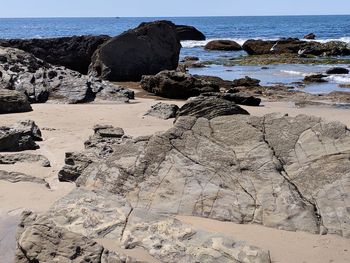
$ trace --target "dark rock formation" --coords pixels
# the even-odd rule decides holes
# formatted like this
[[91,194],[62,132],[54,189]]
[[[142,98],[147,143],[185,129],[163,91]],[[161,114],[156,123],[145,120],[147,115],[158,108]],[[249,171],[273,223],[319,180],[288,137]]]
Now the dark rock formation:
[[198,40],[196,41],[206,40],[206,38],[204,34],[194,27],[192,26],[180,25],[176,25],[176,28],[177,34],[180,40]]
[[65,103],[80,103],[93,101],[98,93],[102,92],[101,96],[109,100],[119,100],[123,102],[127,102],[133,93],[126,89],[113,85],[113,84],[94,77],[86,76],[74,71],[61,67],[54,66],[43,61],[24,51],[12,48],[4,48],[0,47],[0,70],[1,74],[0,83],[0,88],[16,90],[26,94],[30,102],[37,103],[45,102],[48,100],[52,100]]
[[176,118],[183,116],[192,116],[198,118],[203,117],[207,119],[212,119],[221,116],[233,115],[238,114],[249,115],[249,113],[233,102],[224,99],[219,97],[207,96],[198,96],[200,97],[191,98],[178,110]]
[[83,74],[87,74],[89,66],[91,62],[91,57],[98,47],[111,38],[108,36],[100,35],[102,36],[78,36],[43,39],[30,39],[26,40],[20,39],[4,40],[0,40],[0,46],[7,47],[17,48],[32,54],[36,57],[41,59],[51,64],[65,67]]
[[316,35],[314,33],[310,33],[306,35],[305,34],[304,39],[312,40],[316,39]]
[[237,51],[242,50],[242,47],[237,42],[229,40],[213,40],[215,41],[210,41],[210,42],[206,44],[204,48],[207,50],[211,50],[228,51]]
[[177,69],[181,45],[177,35],[175,25],[167,21],[157,21],[149,23],[143,23],[135,29],[130,30],[108,41],[99,48],[93,56],[89,72],[93,76],[101,77],[103,79],[114,81],[139,81],[143,75],[153,75],[163,70],[168,70]]
[[235,103],[240,105],[255,106],[259,106],[261,102],[261,99],[244,93],[238,92],[234,93],[202,93],[201,96],[214,97],[216,97],[224,99]]
[[327,77],[326,75],[320,74],[313,74],[311,75],[305,76],[303,81],[307,83],[313,83],[311,82],[319,83],[323,83],[328,81],[323,78]]
[[27,97],[22,93],[17,91],[4,89],[0,88],[0,114],[10,113],[27,112],[32,110],[32,108],[29,103]]
[[189,62],[195,61],[199,61],[199,58],[195,56],[187,56],[183,58],[182,62],[184,62],[191,61]]
[[349,74],[349,70],[345,68],[337,67],[333,67],[335,68],[332,68],[326,71],[326,74]]
[[40,130],[36,124],[32,121],[28,120],[29,121],[22,121],[15,124],[11,126],[0,126],[0,151],[18,151],[38,149],[38,145],[34,141],[41,141],[42,139]]
[[241,87],[239,86],[246,87],[255,87],[260,86],[260,80],[248,77],[247,75],[245,78],[237,79],[233,80],[232,86],[235,87]]
[[143,76],[141,83],[141,87],[145,90],[152,93],[162,97],[177,99],[188,99],[186,98],[197,96],[205,92],[219,92],[219,86],[192,75],[176,71],[163,71],[154,76]]
[[166,119],[175,118],[179,108],[177,105],[173,104],[168,104],[159,102],[151,107],[151,109],[144,115],[151,116],[166,120]]

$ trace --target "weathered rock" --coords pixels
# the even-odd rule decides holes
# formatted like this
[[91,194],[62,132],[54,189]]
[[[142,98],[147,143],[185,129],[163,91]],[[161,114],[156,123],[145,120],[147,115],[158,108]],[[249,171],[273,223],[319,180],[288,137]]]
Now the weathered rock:
[[87,74],[89,66],[91,62],[91,57],[98,47],[111,38],[108,36],[102,35],[100,36],[78,36],[55,38],[31,39],[22,39],[0,40],[0,46],[7,47],[17,48],[32,54],[36,57],[54,65],[63,66],[72,70],[77,71],[83,74]]
[[151,116],[166,120],[166,119],[175,118],[178,110],[179,110],[179,107],[177,105],[173,104],[168,104],[159,102],[151,107],[151,108],[145,115]]
[[213,76],[212,76],[194,75],[194,77],[198,78],[207,82],[209,82],[215,85],[219,86],[220,89],[228,90],[232,88],[233,86],[233,82],[228,80],[224,80],[219,77]]
[[235,87],[241,87],[239,86],[248,87],[253,87],[260,86],[260,80],[248,77],[247,75],[245,78],[237,79],[233,80],[232,86]]
[[212,97],[210,96],[221,98],[235,103],[235,104],[251,106],[259,106],[261,102],[261,99],[244,93],[238,92],[234,93],[204,93],[200,94],[203,96],[207,96]]
[[78,262],[105,263],[116,263],[137,262],[105,249],[94,241],[76,233],[70,232],[63,228],[58,227],[48,218],[38,216],[30,212],[24,212],[23,215],[22,222],[20,223],[17,235],[17,246],[15,262],[18,263],[43,262]]
[[109,86],[104,88],[99,92],[97,94],[96,98],[103,99],[101,100],[118,101],[127,102],[131,99],[134,99],[135,97],[134,91],[128,89],[121,86],[114,85],[116,86]]
[[14,172],[9,172],[1,170],[0,171],[0,180],[3,180],[12,183],[27,182],[39,184],[43,184],[44,185],[48,188],[50,188],[49,184],[43,179],[33,176],[22,173]]
[[146,138],[127,139],[122,142],[110,145],[112,154],[96,157],[103,149],[103,145],[88,149],[82,153],[86,155],[95,152],[95,155],[77,177],[76,183],[78,186],[117,194],[127,198],[132,208],[145,209],[150,213],[158,213],[199,216],[245,224],[252,223],[292,231],[306,231],[312,233],[328,232],[350,237],[347,205],[350,198],[348,189],[350,168],[350,132],[347,127],[337,122],[326,122],[319,118],[302,115],[295,117],[280,115],[268,115],[261,117],[241,115],[219,117],[209,120],[205,118],[181,117],[169,131]]
[[314,74],[306,76],[305,76],[303,81],[309,83],[315,82],[318,83],[323,83],[328,81],[325,79],[323,79],[327,76],[326,75],[320,74]]
[[306,35],[305,34],[304,39],[312,40],[316,39],[316,35],[314,33],[310,33]]
[[219,87],[212,83],[186,73],[175,71],[163,71],[154,76],[143,76],[141,82],[141,87],[145,90],[159,96],[168,98],[179,99],[186,99],[190,97],[197,96],[205,92],[219,92]]
[[0,87],[0,114],[8,113],[12,113],[25,112],[32,111],[32,109],[29,102],[28,101],[27,97],[22,93],[17,91],[11,90],[1,89]]
[[27,153],[18,153],[14,154],[5,154],[7,155],[0,154],[0,164],[10,164],[23,163],[21,162],[27,163],[40,162],[43,167],[50,167],[50,163],[48,159],[44,156],[43,155],[39,155]]
[[194,27],[193,26],[181,25],[176,25],[176,28],[177,34],[180,40],[198,40],[196,41],[206,40],[206,38],[204,34]]
[[186,56],[185,58],[184,56],[183,62],[190,61],[199,61],[199,58],[195,56]]
[[345,68],[337,67],[333,67],[335,68],[332,68],[326,71],[326,74],[349,74],[349,70]]
[[0,80],[0,88],[15,90],[25,93],[31,102],[45,102],[49,100],[57,101],[67,103],[77,103],[88,102],[94,100],[96,94],[105,90],[114,92],[112,99],[116,97],[123,101],[128,101],[129,92],[125,89],[120,89],[111,83],[92,77],[86,76],[74,71],[61,67],[53,66],[37,58],[32,55],[21,50],[10,48],[4,48],[0,47],[0,70],[2,77]]
[[243,109],[234,102],[223,99],[224,98],[209,96],[210,97],[202,96],[198,96],[200,97],[191,98],[178,110],[176,118],[178,118],[181,116],[192,116],[198,118],[203,117],[208,119],[212,119],[216,117],[238,114],[250,115],[247,111]]
[[103,79],[114,81],[139,81],[143,75],[153,75],[163,70],[172,70],[177,68],[178,64],[181,45],[177,35],[175,25],[167,21],[157,21],[149,23],[143,23],[135,29],[130,30],[108,41],[104,44],[94,53],[89,71],[91,75],[99,77]]
[[213,40],[206,44],[204,48],[207,50],[232,51],[237,51],[242,50],[242,47],[237,42],[230,40]]
[[95,135],[97,135],[101,137],[114,138],[122,138],[124,135],[125,134],[123,129],[118,127],[116,128],[112,127],[114,126],[106,125],[95,125],[94,128]]
[[25,121],[21,121],[11,126],[4,126],[0,127],[0,151],[15,151],[32,150],[40,147],[34,141],[41,141],[42,139],[40,130],[36,124],[30,120]]

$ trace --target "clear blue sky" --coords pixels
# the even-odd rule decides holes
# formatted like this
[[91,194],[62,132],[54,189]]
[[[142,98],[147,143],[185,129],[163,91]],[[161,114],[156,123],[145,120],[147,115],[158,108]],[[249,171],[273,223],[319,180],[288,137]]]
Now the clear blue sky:
[[210,16],[268,15],[285,15],[330,14],[350,14],[350,0],[177,0],[173,1],[165,0],[1,0],[0,17],[87,17],[96,17],[103,16],[107,17],[124,16]]

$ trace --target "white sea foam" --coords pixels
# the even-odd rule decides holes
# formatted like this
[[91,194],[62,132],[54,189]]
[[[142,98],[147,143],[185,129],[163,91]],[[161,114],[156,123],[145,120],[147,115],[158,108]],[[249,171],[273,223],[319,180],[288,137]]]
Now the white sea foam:
[[281,73],[284,73],[290,75],[304,76],[304,77],[308,75],[307,73],[298,71],[290,70],[281,70]]
[[334,82],[340,84],[350,84],[350,76],[349,74],[346,74],[342,75],[335,75],[329,76],[325,78],[326,80]]

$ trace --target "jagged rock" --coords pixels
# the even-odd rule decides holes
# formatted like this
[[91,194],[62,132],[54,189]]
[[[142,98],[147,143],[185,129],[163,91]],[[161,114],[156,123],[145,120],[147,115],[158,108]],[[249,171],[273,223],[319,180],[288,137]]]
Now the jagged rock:
[[95,125],[94,128],[95,135],[97,135],[101,137],[114,138],[122,138],[124,135],[125,134],[123,129],[118,127],[116,128],[110,125]]
[[138,27],[111,39],[104,44],[94,53],[89,71],[91,75],[99,77],[103,79],[114,81],[139,81],[143,75],[153,75],[163,70],[172,70],[177,68],[181,46],[174,24],[168,21],[158,21],[149,23],[143,23]]
[[181,116],[193,116],[198,118],[203,117],[208,119],[212,119],[219,116],[223,116],[230,115],[239,114],[250,115],[247,111],[243,109],[235,103],[227,100],[220,97],[216,97],[210,96],[209,97],[203,96],[198,96],[200,97],[191,98],[178,110],[176,118],[178,118]]
[[38,216],[30,212],[24,212],[17,234],[17,244],[16,257],[14,262],[19,263],[42,262],[80,262],[103,263],[132,263],[136,261],[130,259],[109,251],[94,241],[76,233],[70,232],[63,228],[58,227],[48,218]]
[[221,79],[220,77],[212,76],[195,75],[193,76],[202,80],[206,81],[218,86],[221,89],[228,90],[233,87],[233,82],[231,81]]
[[185,40],[195,40],[199,41],[206,40],[206,38],[204,34],[194,27],[193,26],[181,25],[176,25],[176,28],[177,34],[180,40],[184,41]]
[[91,57],[98,47],[111,38],[108,36],[102,35],[100,36],[78,36],[54,38],[32,39],[20,39],[0,40],[0,46],[7,47],[17,48],[32,54],[36,57],[54,65],[63,66],[72,70],[77,71],[83,74],[87,74],[89,66],[91,62]]
[[0,153],[0,164],[15,164],[20,162],[29,163],[36,162],[40,162],[43,167],[50,167],[50,163],[48,159],[44,156],[43,155],[39,155],[27,153],[18,153],[14,154],[10,154],[2,155]]
[[234,87],[238,87],[242,86],[247,87],[253,87],[260,86],[260,83],[261,81],[257,79],[251,78],[247,76],[245,78],[237,79],[233,80],[232,86]]
[[30,105],[27,98],[23,93],[12,90],[0,89],[0,114],[8,113],[12,113],[25,112],[32,111],[32,107]]
[[197,77],[192,75],[181,72],[175,71],[163,71],[154,76],[143,76],[141,82],[141,87],[145,90],[159,96],[168,98],[179,99],[186,99],[190,97],[197,96],[205,92],[219,92],[219,86],[210,82]]
[[199,61],[199,58],[195,56],[187,56],[183,58],[182,62],[191,61]]
[[242,47],[237,42],[230,40],[213,40],[206,44],[204,48],[207,50],[213,50],[230,51],[238,51],[242,50]]
[[168,104],[159,102],[151,107],[151,108],[145,115],[151,116],[166,120],[166,119],[175,118],[178,110],[179,110],[179,107],[177,105],[173,104]]
[[350,132],[345,125],[337,122],[326,122],[319,118],[302,115],[295,117],[273,114],[260,117],[241,115],[224,116],[211,119],[188,117],[180,117],[169,131],[144,138],[126,139],[119,143],[111,144],[111,154],[97,157],[103,150],[103,144],[86,150],[82,154],[93,156],[77,177],[76,182],[77,186],[114,193],[126,197],[132,208],[145,209],[150,213],[158,213],[199,216],[245,224],[252,223],[292,231],[304,231],[312,233],[329,232],[350,238],[347,205],[349,201],[350,145]]
[[312,40],[316,39],[316,35],[314,33],[310,33],[306,35],[305,34],[304,39]]
[[45,216],[49,218],[59,227],[85,236],[89,238],[104,238],[113,240],[118,239],[126,249],[132,249],[136,247],[142,247],[154,257],[162,262],[172,263],[203,262],[270,262],[270,258],[268,253],[258,248],[247,245],[220,234],[211,234],[191,227],[183,224],[179,221],[170,217],[152,213],[142,208],[132,207],[123,197],[109,193],[105,191],[90,191],[85,188],[77,188],[67,196],[57,202]]
[[30,54],[18,49],[0,47],[0,70],[2,77],[0,80],[0,88],[15,90],[25,93],[31,102],[45,102],[49,100],[57,101],[67,103],[77,103],[88,102],[94,100],[97,93],[101,92],[106,89],[115,93],[112,98],[118,97],[123,101],[128,101],[129,97],[129,92],[125,89],[117,90],[117,87],[111,83],[90,76],[86,76],[74,71],[61,67],[53,66],[37,58]]
[[313,74],[311,75],[305,76],[303,81],[305,82],[312,83],[312,82],[321,83],[327,82],[327,80],[323,78],[327,77],[326,75],[320,74]]
[[349,74],[349,70],[345,68],[337,67],[333,67],[335,68],[332,68],[326,71],[326,74]]
[[4,126],[0,127],[0,151],[15,151],[32,150],[39,148],[35,141],[41,141],[42,139],[40,130],[36,124],[30,120],[26,121],[21,121],[16,123],[11,126]]
[[259,106],[261,102],[261,99],[244,93],[238,92],[234,93],[202,93],[201,96],[216,97],[224,99],[235,103],[240,105],[255,106]]
[[9,172],[1,170],[0,171],[0,180],[2,180],[7,181],[11,183],[28,182],[34,183],[41,184],[45,185],[47,188],[50,188],[49,184],[43,179],[37,177],[16,172]]
[[119,86],[108,86],[98,93],[96,97],[103,100],[116,101],[120,101],[127,102],[131,99],[134,99],[135,95],[134,96],[134,91],[132,91],[126,88]]

